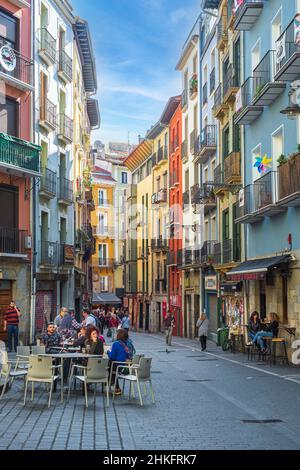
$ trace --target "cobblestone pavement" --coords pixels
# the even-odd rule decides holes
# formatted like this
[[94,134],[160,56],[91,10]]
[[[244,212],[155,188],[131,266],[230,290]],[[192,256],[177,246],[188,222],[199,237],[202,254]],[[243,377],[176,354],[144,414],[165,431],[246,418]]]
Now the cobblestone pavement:
[[[163,335],[131,334],[137,350],[153,358],[153,379],[156,398],[154,406],[148,397],[142,409],[135,400],[128,403],[126,396],[116,398],[115,404],[105,409],[103,395],[99,394],[94,404],[92,392],[89,398],[90,406],[86,409],[81,391],[73,392],[69,402],[60,403],[59,386],[50,409],[47,408],[47,395],[42,387],[37,390],[34,403],[28,400],[26,407],[22,407],[23,387],[22,381],[16,381],[0,403],[0,449],[85,449],[112,450],[155,449],[300,449],[300,369],[295,367],[271,367],[267,364],[250,362],[241,354],[225,353],[210,342],[208,352],[202,354],[198,342],[174,337],[172,347],[167,355]],[[248,421],[275,420],[277,422],[261,423]]]

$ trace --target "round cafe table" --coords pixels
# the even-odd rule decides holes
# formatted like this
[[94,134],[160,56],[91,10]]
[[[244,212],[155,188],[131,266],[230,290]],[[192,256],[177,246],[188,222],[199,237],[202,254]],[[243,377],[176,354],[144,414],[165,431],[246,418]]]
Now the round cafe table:
[[54,359],[60,359],[61,367],[61,402],[63,402],[64,395],[64,375],[63,370],[64,360],[67,359],[79,359],[98,358],[103,356],[89,354],[77,353],[79,352],[70,353],[66,352],[68,353],[50,353],[38,354],[38,356],[45,357],[51,357]]

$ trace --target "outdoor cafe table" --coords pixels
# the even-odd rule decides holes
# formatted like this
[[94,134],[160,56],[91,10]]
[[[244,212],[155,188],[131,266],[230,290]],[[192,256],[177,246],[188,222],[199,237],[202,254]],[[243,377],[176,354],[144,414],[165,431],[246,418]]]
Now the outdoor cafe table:
[[63,402],[64,381],[63,370],[64,360],[67,359],[79,359],[98,358],[102,356],[96,355],[79,353],[74,352],[76,353],[60,353],[38,354],[38,356],[45,357],[51,357],[54,359],[60,359],[61,365],[61,402]]

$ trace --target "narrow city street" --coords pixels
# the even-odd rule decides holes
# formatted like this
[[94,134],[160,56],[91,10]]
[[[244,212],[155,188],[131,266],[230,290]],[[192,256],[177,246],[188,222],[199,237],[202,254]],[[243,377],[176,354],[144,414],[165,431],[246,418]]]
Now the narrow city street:
[[22,407],[23,389],[22,381],[16,380],[0,404],[0,449],[89,449],[106,450],[167,449],[178,450],[187,449],[298,449],[300,442],[300,367],[271,366],[266,363],[248,362],[246,356],[224,352],[211,342],[206,353],[202,353],[198,342],[174,337],[172,346],[167,354],[163,335],[131,334],[138,352],[153,358],[152,372],[156,401],[154,406],[148,397],[143,408],[134,399],[129,403],[126,396],[117,397],[115,403],[105,408],[103,395],[98,394],[94,405],[92,391],[89,396],[89,408],[85,409],[82,391],[73,392],[69,402],[60,403],[60,392],[55,393],[51,408],[47,409],[47,394],[42,387],[38,389],[33,403],[28,399],[26,406]]

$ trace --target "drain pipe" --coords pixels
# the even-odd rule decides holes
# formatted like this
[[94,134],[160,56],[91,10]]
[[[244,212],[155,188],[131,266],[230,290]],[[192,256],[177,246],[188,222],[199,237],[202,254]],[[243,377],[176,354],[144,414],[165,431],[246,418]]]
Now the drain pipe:
[[[35,325],[36,303],[36,258],[37,254],[36,247],[36,204],[37,198],[36,196],[38,179],[34,177],[32,180],[31,203],[31,225],[32,247],[31,279],[31,297],[30,320],[30,344],[34,344],[35,334]],[[34,91],[32,92],[31,109],[31,138],[32,142],[35,142],[35,72],[35,67],[34,65],[33,79]],[[35,29],[35,2],[31,2],[31,33],[32,55],[33,61],[35,64],[35,37],[34,33]]]

